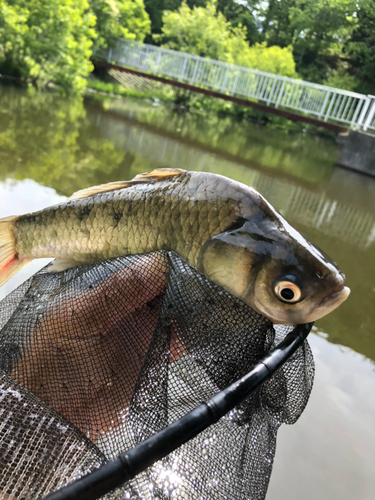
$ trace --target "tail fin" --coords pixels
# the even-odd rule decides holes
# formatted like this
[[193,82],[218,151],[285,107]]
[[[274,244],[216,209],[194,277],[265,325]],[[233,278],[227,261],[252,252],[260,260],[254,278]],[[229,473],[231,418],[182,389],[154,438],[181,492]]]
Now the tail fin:
[[18,216],[0,219],[0,286],[2,285],[7,281],[32,259],[24,258],[20,258],[15,248],[15,240],[13,232],[14,223]]

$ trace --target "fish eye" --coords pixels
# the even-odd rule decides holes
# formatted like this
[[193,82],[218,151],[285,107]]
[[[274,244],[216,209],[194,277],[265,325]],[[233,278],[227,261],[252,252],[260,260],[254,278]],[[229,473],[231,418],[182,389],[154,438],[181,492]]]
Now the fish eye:
[[275,295],[282,301],[290,303],[294,303],[298,301],[301,297],[301,290],[298,285],[288,280],[280,280],[276,285],[274,289]]

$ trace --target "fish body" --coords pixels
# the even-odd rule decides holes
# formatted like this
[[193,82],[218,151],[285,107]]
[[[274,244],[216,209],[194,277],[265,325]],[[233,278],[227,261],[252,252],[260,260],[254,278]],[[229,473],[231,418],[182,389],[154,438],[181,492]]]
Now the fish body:
[[189,172],[177,169],[161,169],[137,176],[131,181],[113,183],[80,191],[65,202],[34,213],[0,220],[0,285],[26,263],[35,258],[52,257],[58,259],[52,270],[129,254],[144,253],[162,249],[174,251],[207,276],[276,323],[302,323],[315,320],[336,307],[348,296],[349,290],[345,285],[345,278],[333,261],[288,224],[260,194],[248,186],[219,175],[201,172]]
[[[15,248],[19,256],[26,256],[30,258],[53,257],[66,261],[85,263],[129,254],[133,254],[163,249],[173,250],[196,267],[199,249],[208,238],[225,230],[232,225],[243,212],[240,208],[241,204],[241,185],[223,177],[210,174],[173,171],[179,174],[157,178],[153,177],[135,180],[123,188],[95,194],[86,197],[85,191],[81,192],[82,198],[77,198],[80,194],[74,195],[74,199],[19,218],[14,223]],[[247,210],[249,216],[253,215]]]

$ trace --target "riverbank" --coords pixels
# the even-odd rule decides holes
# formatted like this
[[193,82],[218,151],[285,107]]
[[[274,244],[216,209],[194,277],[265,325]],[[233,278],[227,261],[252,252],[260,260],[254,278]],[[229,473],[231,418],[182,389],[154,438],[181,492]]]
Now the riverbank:
[[[119,82],[106,71],[94,71],[87,80],[87,86],[83,96],[90,96],[94,95],[111,98],[131,98],[147,100],[156,104],[163,104],[176,107],[181,110],[203,113],[215,113],[221,116],[229,116],[250,121],[257,124],[293,133],[299,132],[308,133],[335,140],[336,134],[332,132],[308,123],[295,122],[286,118],[208,96],[198,94],[166,84],[159,84],[144,78],[132,76],[128,74]],[[10,77],[0,74],[0,84],[26,88],[32,86],[36,88],[31,82],[25,79]],[[66,95],[64,89],[50,82],[42,89],[52,92],[56,92],[62,95]]]
[[226,101],[206,95],[198,94],[192,91],[180,88],[160,82],[150,80],[141,76],[109,71],[97,70],[88,80],[87,92],[95,91],[102,94],[107,93],[111,96],[134,97],[142,99],[148,99],[155,103],[161,103],[174,106],[185,111],[207,113],[215,113],[221,116],[230,116],[273,128],[281,129],[287,132],[294,132],[311,133],[333,139],[337,135],[332,132],[308,123],[295,122],[282,116],[279,116],[231,102]]

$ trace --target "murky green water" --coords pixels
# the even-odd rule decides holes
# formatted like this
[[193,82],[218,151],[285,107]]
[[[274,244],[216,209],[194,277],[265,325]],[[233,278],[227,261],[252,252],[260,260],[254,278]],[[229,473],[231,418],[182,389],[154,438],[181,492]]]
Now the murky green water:
[[[346,274],[353,294],[340,308],[317,322],[311,342],[317,365],[316,381],[308,407],[298,423],[280,431],[275,465],[267,499],[272,500],[316,499],[365,500],[372,498],[375,487],[373,472],[375,464],[375,397],[375,306],[375,180],[333,166],[339,153],[334,141],[302,133],[288,134],[282,130],[210,115],[189,114],[144,102],[102,99],[82,101],[0,87],[0,217],[32,211],[54,203],[83,187],[132,177],[138,173],[158,167],[172,167],[217,172],[249,184],[259,191],[296,227],[333,257]],[[37,261],[1,289],[1,297],[41,265]]]

